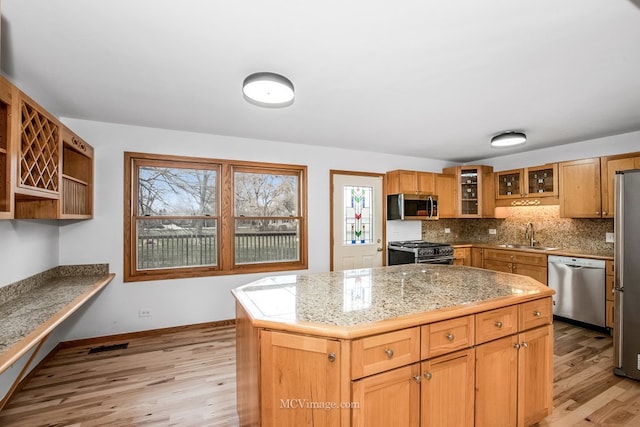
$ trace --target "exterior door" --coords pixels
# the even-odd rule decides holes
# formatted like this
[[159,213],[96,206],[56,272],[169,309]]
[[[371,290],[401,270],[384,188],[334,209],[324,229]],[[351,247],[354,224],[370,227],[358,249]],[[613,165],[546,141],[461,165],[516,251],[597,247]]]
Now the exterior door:
[[384,244],[383,175],[378,174],[352,173],[344,171],[331,171],[331,203],[332,207],[331,230],[331,270],[335,271],[382,266],[384,262]]

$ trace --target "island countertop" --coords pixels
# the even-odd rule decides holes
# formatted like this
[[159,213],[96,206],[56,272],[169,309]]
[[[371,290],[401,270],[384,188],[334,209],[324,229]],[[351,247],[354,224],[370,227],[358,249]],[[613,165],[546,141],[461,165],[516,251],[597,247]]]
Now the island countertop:
[[534,279],[524,276],[469,267],[442,265],[408,264],[392,266],[333,272],[275,276],[258,280],[233,290],[233,295],[249,316],[253,326],[337,338],[354,338],[442,320],[520,303],[553,295],[554,291]]

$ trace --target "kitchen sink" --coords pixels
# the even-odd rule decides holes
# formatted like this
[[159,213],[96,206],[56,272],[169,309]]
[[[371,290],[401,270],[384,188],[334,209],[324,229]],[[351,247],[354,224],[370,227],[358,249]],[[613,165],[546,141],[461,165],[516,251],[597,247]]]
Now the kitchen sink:
[[525,249],[537,250],[544,251],[549,251],[556,250],[559,248],[551,247],[537,246],[533,246],[518,244],[499,244],[498,247],[504,248]]

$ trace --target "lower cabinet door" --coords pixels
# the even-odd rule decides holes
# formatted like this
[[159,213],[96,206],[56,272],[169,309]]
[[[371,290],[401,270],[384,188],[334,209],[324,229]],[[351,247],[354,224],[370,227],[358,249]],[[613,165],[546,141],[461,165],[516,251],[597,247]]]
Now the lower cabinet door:
[[517,334],[476,346],[476,378],[475,427],[515,427],[517,420],[518,372],[518,339]]
[[519,415],[523,420],[520,425],[529,426],[540,421],[552,412],[553,404],[553,325],[548,325],[524,332],[519,335],[520,343],[518,358],[519,374],[518,411]]
[[403,427],[418,427],[420,416],[420,363],[410,365],[395,369],[358,380],[352,382],[352,398],[353,404],[358,406],[352,408],[352,427],[385,427],[392,426]]
[[471,348],[442,356],[422,362],[421,369],[423,375],[421,382],[421,427],[461,427],[474,425],[474,395],[475,349]]
[[261,399],[261,426],[323,426],[330,427],[339,426],[341,422],[341,410],[327,405],[340,405],[340,343],[335,340],[270,331],[261,331],[260,339],[262,392]]

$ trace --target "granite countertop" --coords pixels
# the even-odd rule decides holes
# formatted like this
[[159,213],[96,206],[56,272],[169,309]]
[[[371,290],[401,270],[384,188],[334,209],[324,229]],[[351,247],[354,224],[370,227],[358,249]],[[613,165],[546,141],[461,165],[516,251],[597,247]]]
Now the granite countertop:
[[108,266],[104,265],[78,266],[61,266],[19,282],[0,288],[0,318],[2,322],[0,329],[0,371],[1,373],[23,354],[47,336],[50,331],[65,319],[92,296],[109,283],[115,275],[108,273]]
[[539,253],[543,253],[549,255],[554,255],[574,257],[583,257],[596,259],[613,260],[614,256],[613,251],[601,251],[585,250],[574,248],[559,248],[551,250],[531,249],[526,247],[510,248],[505,248],[499,245],[501,244],[483,243],[459,242],[452,242],[451,245],[455,247],[474,247],[511,250],[523,251]]
[[[406,264],[384,267],[334,272],[276,276],[261,279],[233,290],[234,296],[249,314],[254,325],[308,333],[324,331],[326,336],[349,338],[398,328],[399,320],[402,327],[406,327],[463,315],[552,295],[552,290],[529,277],[461,266]],[[495,303],[487,309],[488,301]]]

